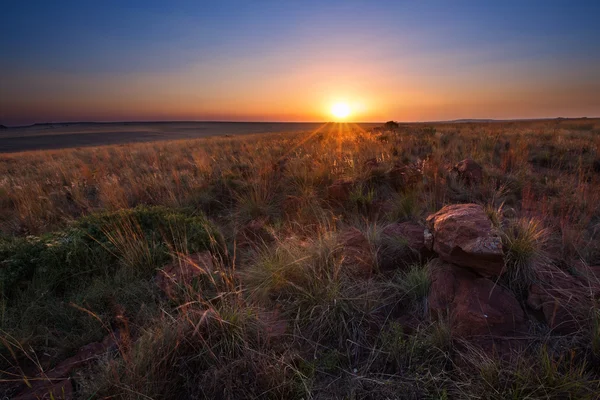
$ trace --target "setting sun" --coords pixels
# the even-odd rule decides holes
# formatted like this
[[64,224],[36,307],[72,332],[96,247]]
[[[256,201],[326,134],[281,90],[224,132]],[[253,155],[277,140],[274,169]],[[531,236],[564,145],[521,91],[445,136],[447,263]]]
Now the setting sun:
[[347,103],[337,103],[332,106],[331,111],[332,114],[335,118],[339,119],[343,119],[349,116],[351,112],[351,110]]

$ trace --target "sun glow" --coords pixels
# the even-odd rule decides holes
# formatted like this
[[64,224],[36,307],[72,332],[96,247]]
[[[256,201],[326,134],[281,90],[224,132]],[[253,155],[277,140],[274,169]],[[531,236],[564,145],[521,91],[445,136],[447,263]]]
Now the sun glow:
[[331,114],[337,119],[344,119],[348,117],[351,113],[351,109],[347,103],[335,103],[331,108]]

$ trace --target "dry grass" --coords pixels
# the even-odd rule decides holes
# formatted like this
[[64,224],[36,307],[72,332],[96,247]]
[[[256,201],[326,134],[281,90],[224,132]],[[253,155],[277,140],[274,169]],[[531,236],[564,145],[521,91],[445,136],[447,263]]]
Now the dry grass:
[[[600,266],[600,121],[552,121],[470,124],[402,125],[394,132],[366,132],[354,124],[328,124],[314,132],[242,136],[0,155],[0,326],[4,340],[0,352],[1,385],[8,385],[1,394],[14,395],[7,382],[24,380],[14,368],[35,359],[36,371],[46,371],[80,346],[124,325],[131,341],[74,376],[78,396],[85,398],[452,398],[592,398],[599,392],[598,308],[593,308],[588,328],[569,336],[534,335],[525,350],[506,359],[453,338],[445,321],[430,321],[425,311],[430,280],[423,265],[415,264],[403,271],[379,271],[381,253],[404,254],[406,243],[382,240],[382,229],[391,222],[420,221],[447,203],[474,202],[484,205],[495,225],[503,230],[510,278],[519,293],[532,281],[532,265],[553,264],[571,273],[577,265]],[[187,285],[181,298],[168,299],[156,289],[154,275],[166,263],[207,249],[212,254],[215,269]],[[483,183],[471,187],[450,174],[451,166],[469,156],[484,166]],[[348,250],[340,240],[342,233],[353,229],[365,237],[364,259],[371,269],[349,263]],[[592,286],[595,275],[583,274]]]

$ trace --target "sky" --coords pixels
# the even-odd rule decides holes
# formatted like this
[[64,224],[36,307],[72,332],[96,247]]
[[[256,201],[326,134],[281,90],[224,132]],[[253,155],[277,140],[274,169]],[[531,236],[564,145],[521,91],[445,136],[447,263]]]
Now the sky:
[[0,12],[0,123],[8,126],[47,122],[92,121],[216,120],[233,121],[331,121],[331,105],[341,102],[348,104],[353,121],[433,121],[472,118],[493,118],[498,119],[600,116],[600,1],[375,1],[332,0],[310,1],[233,1],[87,0],[35,1],[2,1]]

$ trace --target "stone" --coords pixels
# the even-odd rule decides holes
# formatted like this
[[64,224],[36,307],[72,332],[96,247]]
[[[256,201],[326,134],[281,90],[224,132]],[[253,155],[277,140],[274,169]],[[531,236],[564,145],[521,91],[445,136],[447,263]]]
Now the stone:
[[431,243],[431,248],[445,261],[473,269],[481,275],[488,277],[501,275],[504,268],[504,258],[501,239],[498,232],[493,226],[482,206],[475,204],[458,204],[446,206],[434,214],[430,215],[427,219],[428,229],[432,236],[432,240],[428,236],[426,242]]
[[383,270],[387,270],[406,265],[428,258],[432,255],[431,251],[425,246],[425,228],[417,223],[408,221],[410,222],[394,223],[386,226],[383,230],[383,243],[380,250],[380,265]]
[[453,171],[457,173],[459,179],[463,181],[466,185],[478,185],[482,182],[483,178],[483,169],[478,163],[473,160],[468,158],[463,160],[458,163],[453,167]]
[[353,181],[346,179],[339,179],[327,188],[327,198],[332,201],[342,204],[348,200],[354,184]]
[[361,231],[356,228],[350,228],[340,234],[338,241],[343,253],[343,265],[347,268],[351,269],[354,273],[362,277],[370,277],[374,272],[375,266],[375,262],[372,250],[369,242],[366,236]]
[[423,181],[422,163],[414,163],[405,165],[396,164],[388,173],[391,185],[395,188],[409,189],[413,188]]
[[431,283],[428,299],[429,314],[435,319],[448,319],[453,336],[464,338],[477,338],[509,336],[516,336],[527,331],[525,314],[512,292],[500,286],[490,279],[484,278],[466,269],[447,263],[440,262],[432,264],[430,271]]
[[51,370],[38,375],[35,379],[30,379],[31,385],[19,393],[14,399],[24,400],[29,399],[57,399],[69,400],[74,398],[72,383],[70,377],[74,370],[81,368],[93,361],[103,354],[113,350],[117,344],[116,341],[118,334],[108,335],[102,342],[94,342],[86,345],[80,348],[77,354],[60,362]]
[[588,280],[588,277],[575,277],[553,266],[545,266],[536,270],[537,282],[530,286],[527,301],[529,307],[541,311],[548,326],[552,331],[561,334],[569,334],[578,332],[582,328],[589,326],[589,313],[594,303],[593,298],[600,294],[600,286],[596,280]]

